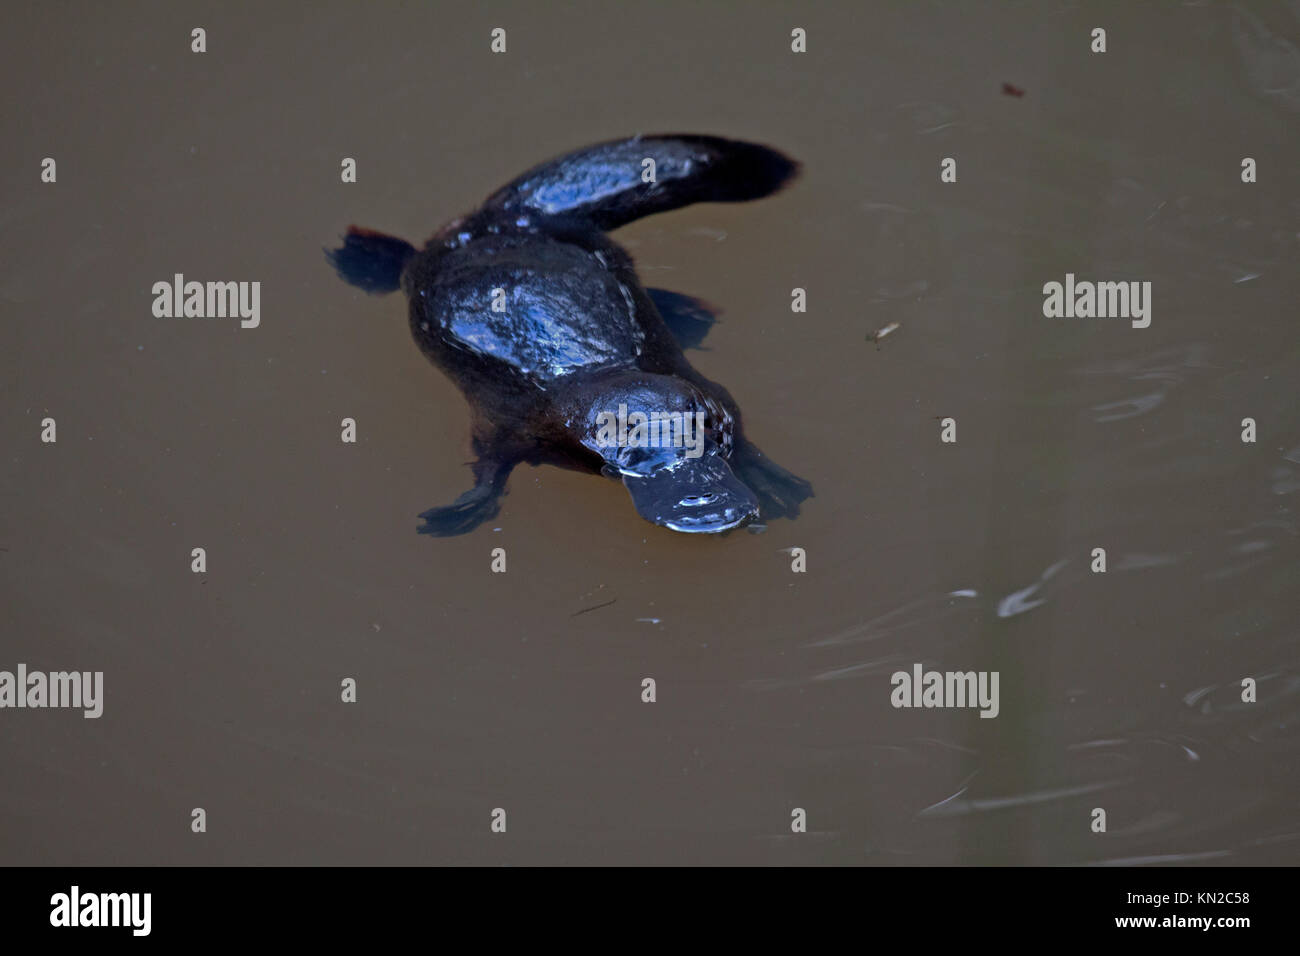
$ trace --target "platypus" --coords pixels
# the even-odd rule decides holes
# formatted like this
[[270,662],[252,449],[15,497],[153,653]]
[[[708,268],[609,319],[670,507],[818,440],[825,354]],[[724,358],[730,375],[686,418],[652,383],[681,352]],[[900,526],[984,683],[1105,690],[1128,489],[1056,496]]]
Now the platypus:
[[[797,175],[798,164],[765,146],[704,135],[637,136],[594,145],[535,166],[490,196],[477,211],[448,223],[420,249],[399,238],[354,226],[328,258],[342,279],[370,293],[406,292],[411,332],[423,353],[458,385],[471,407],[475,486],[449,505],[424,511],[419,532],[442,536],[464,533],[496,515],[511,471],[518,463],[557,464],[622,480],[643,518],[678,532],[724,533],[757,518],[795,517],[812,486],[768,459],[745,435],[738,407],[726,389],[700,375],[688,362],[673,327],[695,336],[710,320],[707,306],[687,296],[643,288],[629,255],[605,233],[636,219],[701,201],[736,202],[770,196]],[[666,422],[659,430],[635,427],[644,420]]]

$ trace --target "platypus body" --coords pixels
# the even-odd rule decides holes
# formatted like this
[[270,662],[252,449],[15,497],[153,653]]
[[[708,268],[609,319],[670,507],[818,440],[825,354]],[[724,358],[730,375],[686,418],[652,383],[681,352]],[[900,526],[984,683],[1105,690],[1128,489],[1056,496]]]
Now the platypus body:
[[[640,217],[702,201],[737,202],[768,196],[794,177],[797,164],[767,147],[708,136],[676,135],[632,138],[585,148],[532,169],[492,195],[476,212],[447,224],[419,250],[403,240],[353,226],[329,258],[342,279],[373,294],[403,289],[410,300],[410,330],[424,354],[456,382],[471,406],[475,486],[450,505],[423,512],[420,532],[442,536],[464,533],[497,514],[509,474],[518,463],[562,465],[621,479],[643,518],[679,532],[724,532],[759,517],[796,516],[800,502],[812,494],[811,485],[768,460],[745,436],[738,407],[726,390],[694,371],[678,338],[698,335],[711,319],[702,303],[683,295],[643,289],[629,255],[605,233]],[[635,422],[656,419],[702,425],[699,435],[648,443]],[[614,416],[634,427],[610,428]]]

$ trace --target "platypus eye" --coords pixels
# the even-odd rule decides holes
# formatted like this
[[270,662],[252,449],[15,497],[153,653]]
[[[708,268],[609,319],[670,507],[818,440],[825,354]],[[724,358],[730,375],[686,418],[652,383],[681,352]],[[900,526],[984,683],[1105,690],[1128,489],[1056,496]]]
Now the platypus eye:
[[668,464],[658,449],[633,446],[626,446],[620,449],[618,456],[619,466],[624,469],[639,473],[650,473]]

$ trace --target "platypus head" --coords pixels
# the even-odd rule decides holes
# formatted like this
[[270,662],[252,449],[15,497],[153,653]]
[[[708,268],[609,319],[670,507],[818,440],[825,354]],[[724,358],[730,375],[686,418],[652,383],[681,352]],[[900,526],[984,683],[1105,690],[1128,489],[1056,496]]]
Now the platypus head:
[[631,495],[638,513],[648,521],[680,532],[711,533],[733,529],[758,516],[758,497],[734,475],[729,463],[733,444],[735,421],[722,404],[683,378],[632,371],[613,373],[602,380],[583,403],[581,444],[602,456],[604,474],[621,479]]

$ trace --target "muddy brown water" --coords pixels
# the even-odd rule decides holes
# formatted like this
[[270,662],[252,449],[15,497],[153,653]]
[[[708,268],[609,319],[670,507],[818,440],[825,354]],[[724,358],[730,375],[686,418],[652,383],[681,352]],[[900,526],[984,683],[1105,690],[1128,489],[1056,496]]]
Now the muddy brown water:
[[[1300,599],[1300,356],[1296,335],[1300,14],[1294,4],[744,6],[503,4],[488,9],[336,4],[186,10],[178,4],[6,8],[0,428],[3,434],[0,668],[104,671],[104,716],[52,710],[0,710],[0,858],[9,863],[875,863],[1294,862],[1300,850]],[[551,468],[517,470],[499,518],[466,537],[419,537],[414,516],[469,487],[466,404],[410,342],[403,300],[360,295],[330,273],[320,251],[353,222],[419,240],[535,162],[603,138],[680,129],[765,141],[803,161],[801,180],[762,203],[695,206],[621,229],[646,283],[705,298],[724,313],[693,362],[736,395],[755,441],[817,489],[798,520],[703,541],[650,527],[616,483]],[[151,284],[179,272],[195,280],[260,280],[261,324],[153,317]],[[1000,713],[891,707],[891,674],[914,666],[1000,673]],[[1044,318],[1042,285],[1065,277],[1152,282],[1152,322]],[[359,182],[339,182],[342,157],[357,158]],[[207,28],[208,53],[189,52],[192,27]],[[1092,27],[1107,28],[1108,53],[1089,52]],[[793,27],[807,28],[808,53],[789,52]],[[939,182],[942,158],[957,159],[957,183]],[[496,26],[508,30],[504,56],[487,49]],[[357,444],[339,440],[343,417],[358,421]],[[1257,160],[1258,183],[1241,182],[1241,158]],[[40,442],[42,418],[57,420],[57,444]],[[807,313],[790,312],[793,287],[807,289]],[[956,444],[938,440],[945,416],[957,419]],[[57,159],[57,183],[39,182],[45,156]],[[507,833],[489,832],[493,808],[507,810]],[[207,549],[207,572],[190,572],[193,547]],[[207,811],[207,834],[190,833],[194,807]],[[357,680],[357,703],[339,701],[345,677]],[[505,575],[488,569],[495,547],[509,556]],[[793,547],[806,549],[807,572],[791,573]],[[807,833],[791,832],[793,808],[807,811]],[[876,348],[867,334],[900,323]]]

